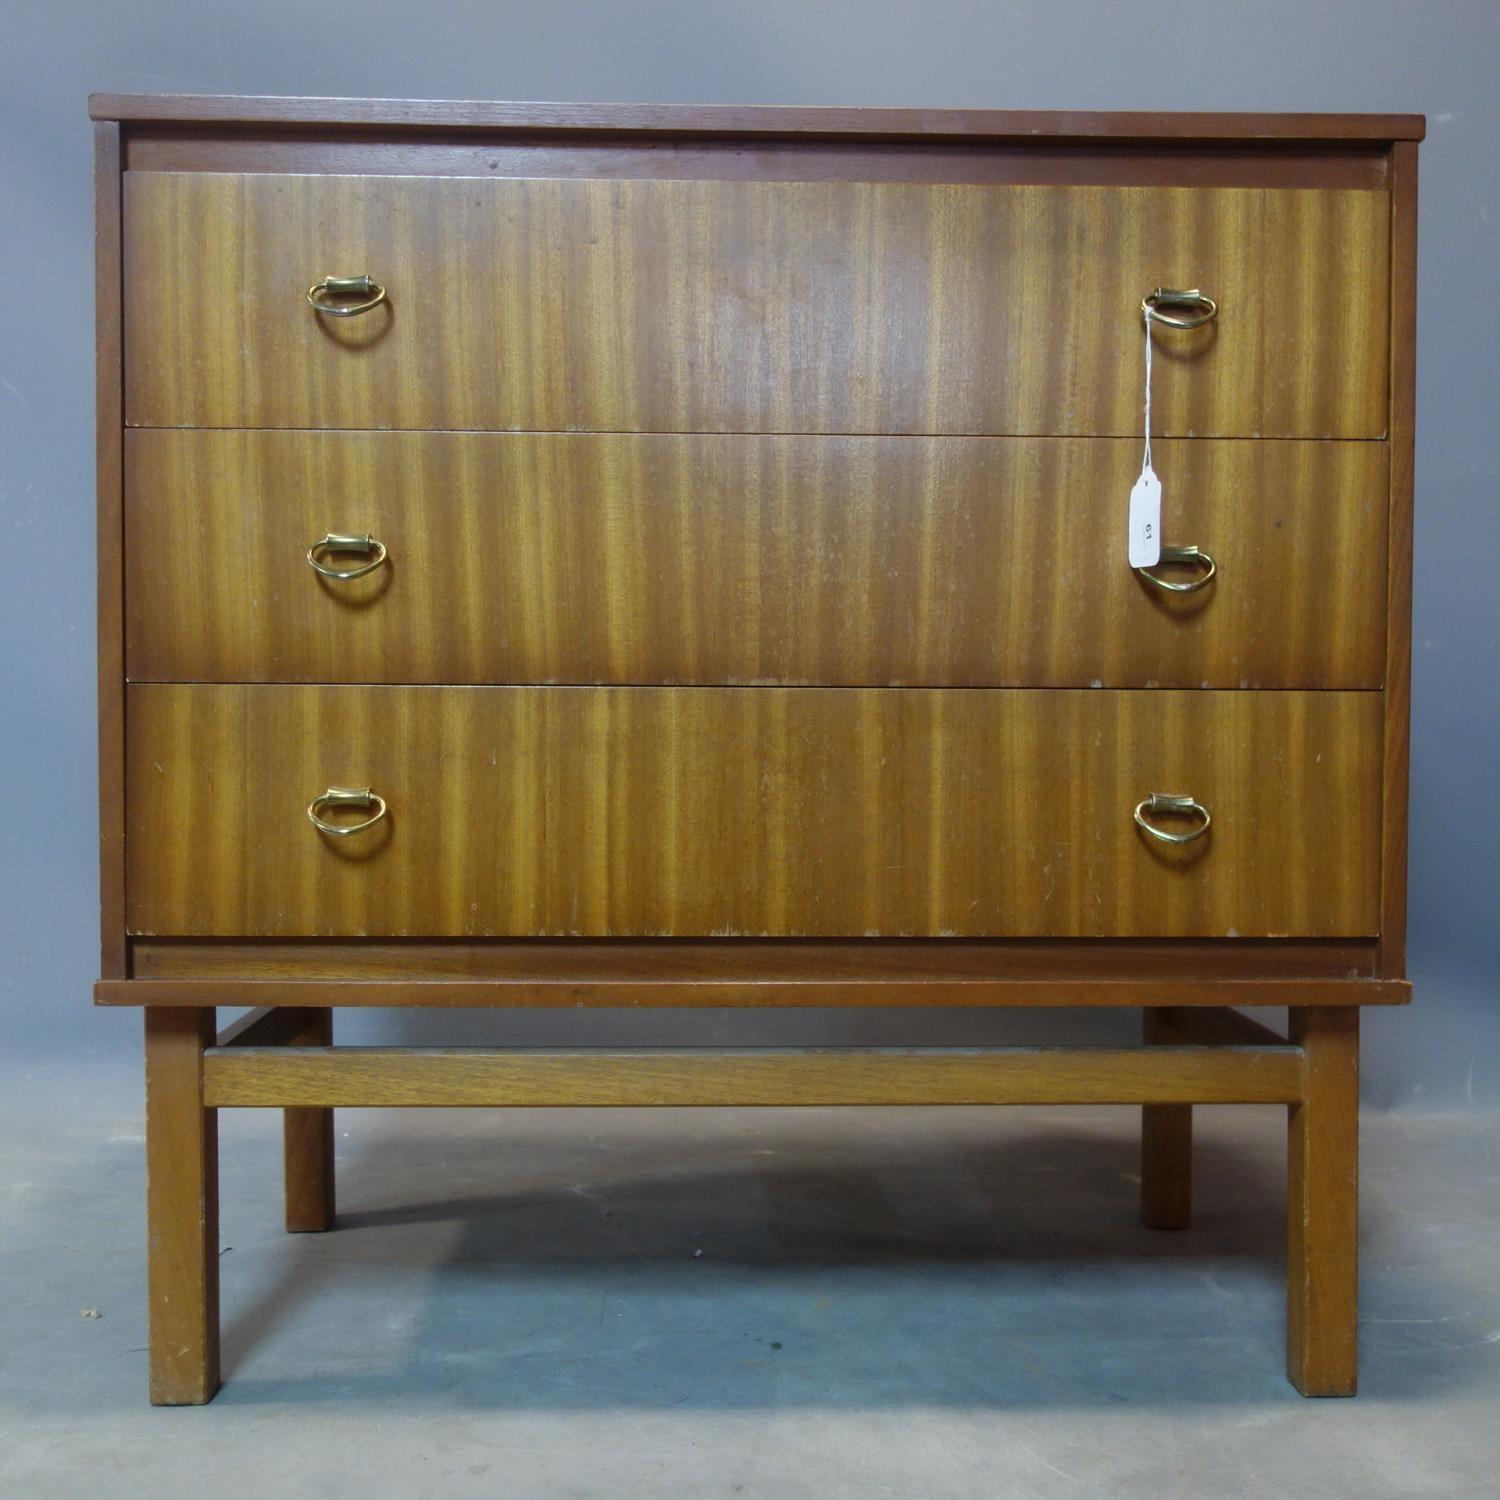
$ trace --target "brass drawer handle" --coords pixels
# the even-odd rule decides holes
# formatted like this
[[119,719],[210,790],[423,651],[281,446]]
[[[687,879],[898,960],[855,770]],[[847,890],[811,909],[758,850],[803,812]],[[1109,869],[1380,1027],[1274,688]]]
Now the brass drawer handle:
[[[1139,828],[1158,841],[1172,845],[1185,845],[1200,838],[1209,830],[1211,819],[1208,810],[1189,795],[1153,793],[1134,808],[1134,821]],[[1199,821],[1196,826],[1184,832],[1176,833],[1159,828],[1147,820],[1147,815],[1164,813],[1195,816]]]
[[[317,312],[334,317],[352,317],[370,311],[386,299],[386,290],[366,275],[343,277],[328,276],[307,291],[307,300]],[[367,299],[353,303],[328,301],[327,298],[355,296]]]
[[[1218,310],[1217,303],[1196,289],[1177,290],[1160,287],[1142,299],[1141,309],[1148,319],[1177,329],[1190,329],[1200,327],[1215,317]],[[1177,313],[1163,309],[1183,309]]]
[[[314,798],[307,808],[307,815],[314,826],[322,833],[340,837],[356,834],[368,829],[385,817],[387,809],[385,800],[369,788],[331,788]],[[336,824],[325,820],[319,813],[326,808],[344,806],[376,809],[372,816],[360,822],[349,824]]]
[[[306,554],[307,562],[322,576],[337,580],[349,580],[363,576],[374,571],[386,561],[387,550],[384,544],[368,534],[361,536],[330,533],[310,546]],[[332,568],[320,559],[320,553],[354,553],[368,556],[373,553],[371,560],[360,566],[348,569]]]
[[1201,570],[1198,575],[1186,581],[1174,582],[1157,576],[1144,567],[1134,570],[1142,577],[1158,588],[1167,592],[1183,594],[1195,592],[1206,586],[1216,576],[1216,566],[1211,556],[1196,546],[1164,546],[1160,547],[1159,565],[1176,563],[1193,564]]

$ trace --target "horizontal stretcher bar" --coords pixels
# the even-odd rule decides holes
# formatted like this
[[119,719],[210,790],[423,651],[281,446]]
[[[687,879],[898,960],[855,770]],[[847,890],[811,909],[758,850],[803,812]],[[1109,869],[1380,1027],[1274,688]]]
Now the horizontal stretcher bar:
[[208,1107],[940,1105],[1215,1103],[1296,1103],[1303,1095],[1303,1052],[1287,1044],[1234,1046],[939,1048],[540,1049],[248,1046],[209,1047],[203,1057],[203,1103]]

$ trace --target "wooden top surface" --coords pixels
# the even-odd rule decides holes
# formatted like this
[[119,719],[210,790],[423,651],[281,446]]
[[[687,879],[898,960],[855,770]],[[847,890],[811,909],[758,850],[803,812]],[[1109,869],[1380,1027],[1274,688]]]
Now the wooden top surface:
[[90,96],[90,114],[93,119],[158,123],[579,133],[604,131],[685,136],[713,134],[762,137],[1020,141],[1033,139],[1054,141],[1379,142],[1423,139],[1426,116],[1405,114],[1245,113],[1037,111],[674,104],[608,104],[98,93]]

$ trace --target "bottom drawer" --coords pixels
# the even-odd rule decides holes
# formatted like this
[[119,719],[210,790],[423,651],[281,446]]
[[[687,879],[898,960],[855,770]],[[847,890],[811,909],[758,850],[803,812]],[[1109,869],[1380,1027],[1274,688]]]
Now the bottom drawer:
[[[1376,932],[1381,704],[1379,693],[933,689],[258,686],[136,685],[127,690],[127,917],[133,934],[221,936],[959,936],[1109,937],[1358,936]],[[1210,831],[1188,845],[1164,845],[1136,826],[1134,808],[1153,793],[1188,793],[1212,814]],[[371,787],[388,809],[368,830],[345,837],[318,831],[306,815],[310,800],[329,787]],[[347,824],[369,813],[333,808],[326,819]],[[1163,830],[1190,832],[1195,821],[1166,817]]]

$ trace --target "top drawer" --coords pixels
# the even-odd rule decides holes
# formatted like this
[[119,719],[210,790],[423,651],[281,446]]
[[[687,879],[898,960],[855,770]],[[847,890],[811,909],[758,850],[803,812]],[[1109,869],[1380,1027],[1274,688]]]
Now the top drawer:
[[[1165,435],[1380,437],[1386,429],[1388,195],[1372,190],[1112,187],[708,180],[488,179],[129,171],[125,177],[126,421],[141,426],[863,433],[1130,435],[1141,429],[1141,296],[1159,286],[1200,288],[1219,302],[1219,317],[1196,331],[1157,329],[1153,429]],[[327,318],[308,306],[307,287],[325,277],[365,274],[388,289],[386,303],[361,317]]]

